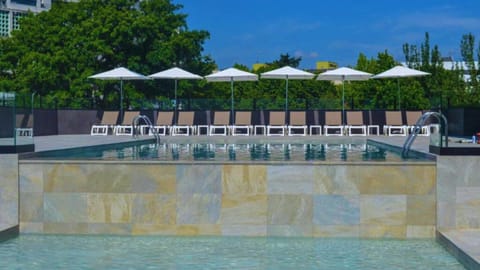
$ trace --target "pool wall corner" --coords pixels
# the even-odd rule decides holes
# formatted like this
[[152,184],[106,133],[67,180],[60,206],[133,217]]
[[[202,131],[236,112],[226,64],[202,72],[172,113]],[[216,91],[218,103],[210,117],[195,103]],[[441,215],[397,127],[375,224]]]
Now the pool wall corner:
[[3,235],[11,235],[12,229],[19,225],[19,182],[18,159],[18,154],[1,154],[0,157],[0,229],[0,240]]

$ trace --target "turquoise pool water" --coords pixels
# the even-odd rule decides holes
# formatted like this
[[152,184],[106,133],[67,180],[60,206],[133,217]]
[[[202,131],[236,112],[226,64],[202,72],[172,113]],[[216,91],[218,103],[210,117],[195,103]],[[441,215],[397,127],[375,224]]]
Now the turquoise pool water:
[[253,238],[225,237],[127,237],[105,236],[65,236],[43,235],[20,235],[19,237],[0,244],[0,269],[69,269],[73,270],[94,269],[276,269],[334,269],[338,270],[347,269],[410,269],[424,269],[449,270],[464,269],[461,264],[433,240],[383,240],[296,238]]
[[[399,153],[388,150],[382,146],[369,144],[291,144],[235,144],[201,143],[184,144],[170,143],[157,144],[144,144],[124,146],[94,147],[37,153],[33,156],[37,158],[50,159],[76,159],[121,160],[148,160],[171,161],[260,161],[400,161],[404,160]],[[413,161],[425,161],[422,157],[411,155],[408,160]]]

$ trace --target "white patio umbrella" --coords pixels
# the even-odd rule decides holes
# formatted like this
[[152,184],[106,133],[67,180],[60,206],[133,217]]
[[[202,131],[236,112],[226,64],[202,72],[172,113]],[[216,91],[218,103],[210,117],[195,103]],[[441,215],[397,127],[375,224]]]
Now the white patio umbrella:
[[286,84],[285,89],[285,112],[287,115],[288,107],[288,82],[290,79],[299,80],[305,80],[312,79],[315,75],[315,74],[298,69],[288,66],[284,66],[284,67],[272,70],[267,72],[261,73],[261,78],[272,79],[285,79]]
[[399,65],[392,68],[388,70],[378,74],[372,77],[372,78],[376,79],[381,78],[396,78],[397,80],[398,102],[398,107],[400,111],[400,107],[401,106],[400,93],[399,78],[426,76],[431,74],[429,73],[413,69],[403,66]]
[[104,80],[120,80],[120,117],[123,117],[123,81],[126,80],[144,80],[149,79],[145,76],[140,74],[123,67],[119,67],[108,71],[96,74],[88,77],[89,78]]
[[345,81],[357,81],[368,80],[372,75],[372,74],[365,72],[346,67],[343,67],[327,71],[322,73],[317,76],[317,80],[321,80],[340,81],[342,82],[342,123],[345,119],[344,114],[345,110],[344,106],[345,96],[345,87],[344,85]]
[[230,82],[231,86],[231,120],[234,116],[234,81],[257,81],[259,77],[255,74],[244,71],[234,68],[228,68],[228,69],[205,76],[206,80],[210,82]]
[[177,121],[177,116],[176,118],[178,105],[177,98],[177,88],[178,80],[181,79],[203,79],[203,77],[199,75],[191,73],[182,69],[177,67],[174,67],[160,72],[149,75],[148,77],[154,79],[174,79],[175,83],[175,95],[174,122],[176,125]]

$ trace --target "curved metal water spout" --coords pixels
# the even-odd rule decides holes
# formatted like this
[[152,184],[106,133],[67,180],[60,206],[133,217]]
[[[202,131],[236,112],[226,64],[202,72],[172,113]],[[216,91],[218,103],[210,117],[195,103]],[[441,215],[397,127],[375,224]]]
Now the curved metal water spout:
[[152,123],[148,117],[149,116],[143,115],[137,115],[132,121],[132,126],[133,130],[132,135],[135,139],[136,138],[138,137],[138,128],[139,120],[143,120],[156,139],[157,145],[160,143],[160,136],[158,133],[158,131],[154,128]]
[[407,138],[403,146],[402,153],[402,157],[406,158],[415,139],[418,134],[421,130],[422,125],[432,116],[436,117],[436,118],[440,124],[439,134],[440,136],[440,143],[439,147],[443,147],[442,128],[442,119],[444,124],[443,129],[445,136],[445,147],[448,147],[448,122],[445,116],[438,112],[426,112],[418,119],[413,130]]

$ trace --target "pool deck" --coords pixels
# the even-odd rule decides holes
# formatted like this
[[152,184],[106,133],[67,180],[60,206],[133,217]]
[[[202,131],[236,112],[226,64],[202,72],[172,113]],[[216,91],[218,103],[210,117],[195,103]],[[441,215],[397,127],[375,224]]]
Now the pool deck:
[[[294,137],[283,137],[277,136],[273,137],[259,136],[237,137],[225,136],[180,136],[174,137],[168,136],[161,138],[161,141],[166,142],[178,143],[187,142],[191,143],[214,142],[228,143],[233,142],[263,141],[280,143],[293,141],[296,143],[308,142],[325,143],[357,141],[364,141],[368,139],[398,147],[402,147],[407,137],[396,137],[376,136],[360,137],[316,136]],[[437,239],[469,269],[476,269],[480,263],[480,230],[450,230],[450,231],[437,231]],[[111,144],[129,142],[141,140],[151,140],[153,137],[147,137],[133,138],[130,136],[101,136],[79,135],[57,135],[53,136],[42,136],[34,137],[35,149],[36,152],[88,146]],[[429,152],[429,137],[417,137],[411,148],[416,151],[427,153]],[[460,143],[460,140],[453,139],[449,141],[449,146],[460,147],[480,147],[479,145],[468,143]]]

